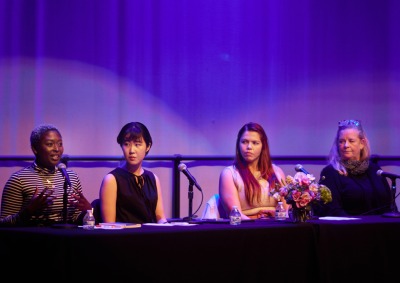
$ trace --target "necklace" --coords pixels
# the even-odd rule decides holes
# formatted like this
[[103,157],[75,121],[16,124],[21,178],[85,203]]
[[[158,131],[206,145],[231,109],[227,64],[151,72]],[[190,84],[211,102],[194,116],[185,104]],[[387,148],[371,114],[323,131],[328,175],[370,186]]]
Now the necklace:
[[56,175],[57,170],[51,171],[45,168],[42,168],[36,165],[35,168],[36,172],[37,171],[40,178],[42,182],[42,184],[44,188],[55,189],[54,179]]
[[44,172],[40,172],[40,177],[41,177],[44,188],[55,189],[55,185],[53,181],[54,181],[54,173],[49,173],[52,175],[47,174]]

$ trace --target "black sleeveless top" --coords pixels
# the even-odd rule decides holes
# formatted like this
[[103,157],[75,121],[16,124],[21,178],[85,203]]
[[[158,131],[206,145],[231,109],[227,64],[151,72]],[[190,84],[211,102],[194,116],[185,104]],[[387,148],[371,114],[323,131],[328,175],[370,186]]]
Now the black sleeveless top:
[[140,176],[137,176],[121,168],[117,168],[110,172],[116,178],[117,186],[116,215],[116,222],[143,223],[157,223],[155,210],[157,205],[158,197],[155,177],[153,173],[144,169],[144,173]]

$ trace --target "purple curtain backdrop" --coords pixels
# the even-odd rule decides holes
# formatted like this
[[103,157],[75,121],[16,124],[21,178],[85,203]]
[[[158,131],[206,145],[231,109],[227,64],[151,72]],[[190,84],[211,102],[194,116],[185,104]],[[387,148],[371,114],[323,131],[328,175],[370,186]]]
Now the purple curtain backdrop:
[[153,154],[233,154],[236,133],[243,124],[250,121],[261,122],[269,135],[273,154],[327,154],[339,120],[349,118],[361,119],[369,135],[375,154],[398,155],[400,43],[400,2],[375,0],[285,1],[262,0],[222,1],[217,0],[187,1],[172,0],[144,1],[15,1],[1,0],[0,53],[1,128],[0,154],[32,154],[26,140],[32,128],[42,122],[52,122],[60,127],[67,142],[68,154],[121,154],[115,140],[119,128],[126,122],[138,120],[148,125],[155,138]]
[[33,127],[44,122],[56,124],[63,134],[66,155],[120,155],[121,151],[116,141],[117,133],[126,122],[141,121],[147,125],[154,138],[153,155],[234,155],[236,134],[241,126],[250,121],[262,123],[269,136],[272,155],[327,155],[334,137],[338,121],[344,119],[360,119],[369,135],[373,153],[380,155],[399,155],[400,89],[400,1],[378,0],[203,0],[199,1],[183,0],[56,0],[0,0],[0,133],[0,155],[32,155],[28,138]]

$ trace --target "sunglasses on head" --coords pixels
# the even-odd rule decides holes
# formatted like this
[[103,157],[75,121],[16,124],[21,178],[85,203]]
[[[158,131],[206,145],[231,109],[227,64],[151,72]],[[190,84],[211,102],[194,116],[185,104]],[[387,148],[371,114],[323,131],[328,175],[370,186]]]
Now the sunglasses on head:
[[359,127],[361,126],[361,122],[358,120],[354,120],[350,119],[352,120],[343,120],[338,122],[339,127],[350,126],[354,125],[353,126]]

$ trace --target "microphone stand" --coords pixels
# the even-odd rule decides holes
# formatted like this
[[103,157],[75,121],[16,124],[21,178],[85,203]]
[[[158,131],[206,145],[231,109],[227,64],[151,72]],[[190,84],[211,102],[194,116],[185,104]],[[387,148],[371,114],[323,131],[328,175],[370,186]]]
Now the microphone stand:
[[381,216],[388,217],[396,218],[400,217],[400,213],[398,211],[396,207],[397,207],[395,202],[396,188],[396,178],[390,178],[391,180],[391,209],[392,211],[388,213],[385,213]]
[[193,193],[193,187],[194,183],[193,182],[189,182],[188,194],[189,204],[189,216],[183,218],[183,221],[191,221],[193,217],[192,213],[192,209]]
[[63,190],[64,188],[63,197],[63,218],[62,223],[58,223],[53,225],[54,228],[59,228],[68,229],[77,227],[77,225],[72,224],[68,224],[67,222],[68,210],[67,206],[68,200],[68,195],[67,191],[68,185],[66,178],[64,181]]

